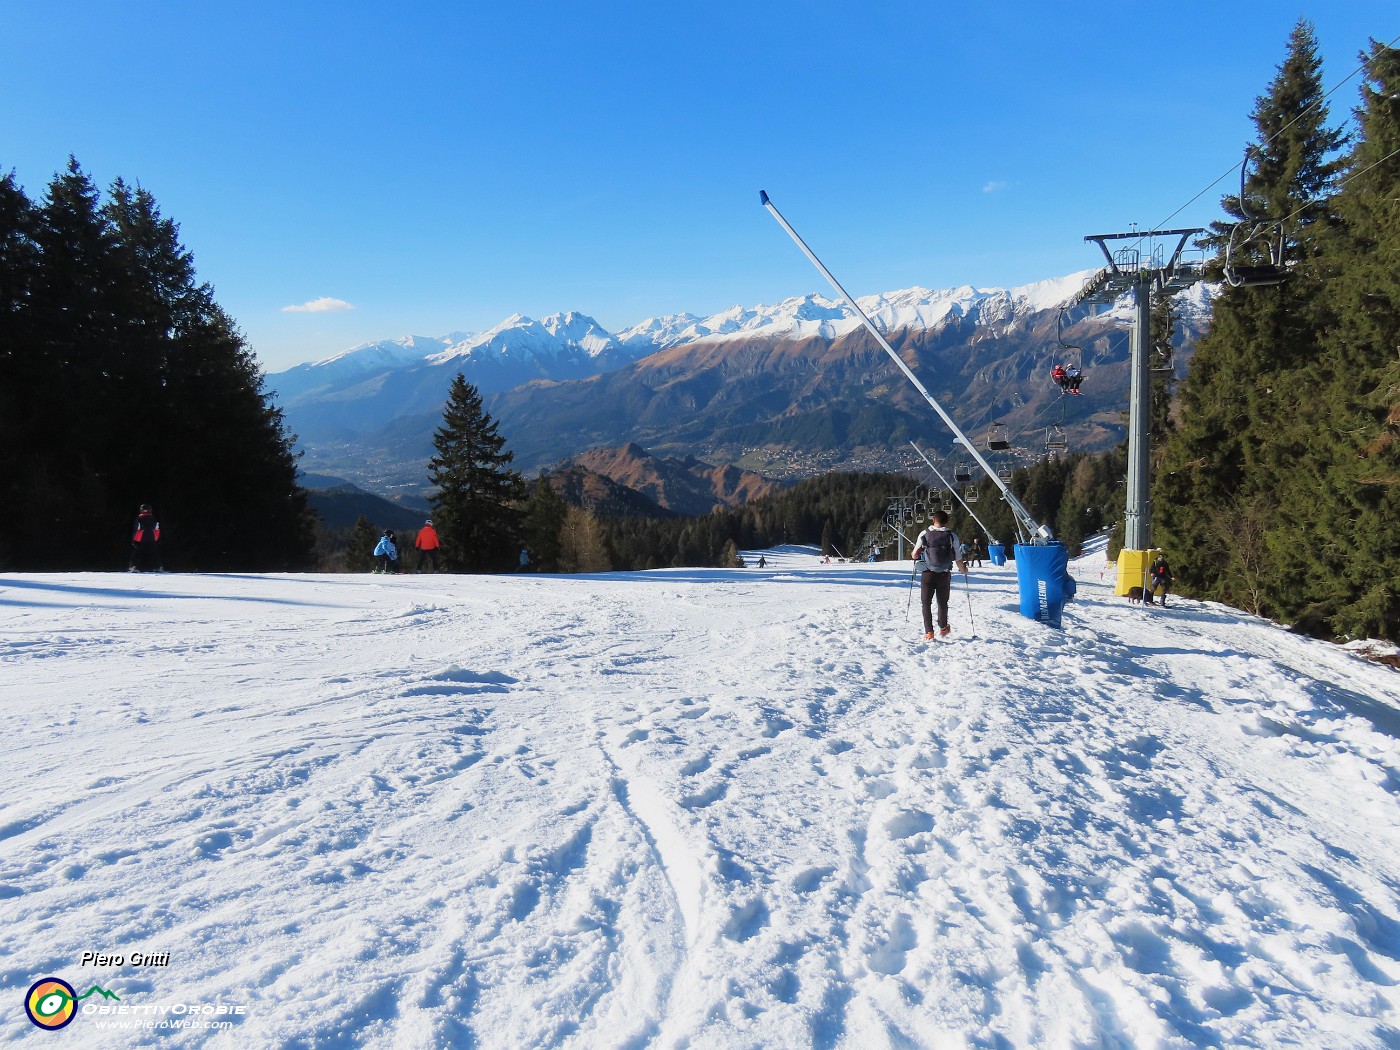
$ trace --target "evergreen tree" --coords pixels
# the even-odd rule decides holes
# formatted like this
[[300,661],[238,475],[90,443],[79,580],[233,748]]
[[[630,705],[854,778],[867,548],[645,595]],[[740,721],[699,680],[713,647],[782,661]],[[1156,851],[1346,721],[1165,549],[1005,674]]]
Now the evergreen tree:
[[1169,363],[1174,361],[1173,338],[1176,328],[1171,296],[1159,295],[1152,305],[1152,334],[1154,345],[1148,351],[1150,355],[1151,397],[1149,413],[1149,424],[1152,462],[1154,467],[1160,464],[1166,442],[1174,428],[1171,411],[1175,389],[1175,377]]
[[485,409],[479,391],[458,372],[451,386],[442,424],[432,439],[437,453],[429,462],[430,478],[437,490],[431,499],[434,520],[443,542],[443,556],[450,571],[501,571],[513,565],[520,516],[514,504],[522,498],[524,485],[520,475],[509,467],[514,455],[505,448],[505,438],[498,433],[498,425]]
[[[1179,552],[1172,562],[1179,586],[1191,594],[1229,601],[1231,584],[1215,547],[1239,506],[1253,508],[1257,499],[1278,499],[1263,542],[1280,553],[1302,542],[1307,533],[1307,508],[1280,498],[1294,478],[1306,399],[1316,396],[1308,379],[1319,350],[1317,334],[1325,316],[1325,301],[1316,278],[1329,208],[1327,195],[1341,163],[1333,157],[1344,136],[1329,125],[1312,25],[1300,20],[1290,37],[1287,55],[1267,93],[1257,99],[1252,117],[1259,134],[1241,196],[1225,197],[1221,206],[1240,223],[1281,224],[1291,277],[1278,287],[1226,288],[1215,300],[1211,328],[1199,345],[1183,385],[1179,427],[1168,438],[1154,486],[1154,520],[1158,544]],[[1267,582],[1264,589],[1280,604],[1296,601],[1299,581],[1283,572]],[[1231,225],[1215,224],[1215,245],[1228,244]],[[1254,249],[1236,237],[1237,256]]]
[[[162,521],[167,567],[214,569],[300,568],[310,560],[314,527],[296,480],[292,441],[265,392],[256,361],[207,285],[197,285],[192,257],[179,243],[177,225],[161,217],[151,194],[116,181],[105,205],[91,180],[73,160],[51,182],[41,206],[27,209],[12,176],[0,187],[0,323],[16,336],[0,345],[0,380],[6,465],[4,485],[15,509],[0,526],[0,556],[15,567],[108,568],[126,563],[130,523],[140,502],[153,502]],[[23,284],[28,294],[17,300],[13,290]]]
[[351,529],[347,549],[345,555],[346,572],[362,573],[371,571],[374,566],[373,552],[381,535],[381,531],[361,513]]
[[39,215],[12,173],[0,176],[0,505],[7,509],[0,516],[0,567],[13,562],[17,548],[25,542],[25,527],[29,520],[28,491],[21,481],[31,465],[25,463],[33,447],[24,426],[34,424],[29,404],[46,378],[37,351],[29,306],[38,276],[40,257],[36,237]]
[[536,480],[525,506],[523,527],[524,539],[536,571],[547,572],[558,571],[561,543],[561,533],[567,516],[568,506],[550,484],[546,474],[542,474]]
[[1322,351],[1311,378],[1306,433],[1292,494],[1302,502],[1312,527],[1305,543],[1292,552],[1292,571],[1304,578],[1304,595],[1283,612],[1315,631],[1400,641],[1400,355],[1400,270],[1395,263],[1400,256],[1400,51],[1374,42],[1365,56],[1366,78],[1356,119],[1361,134],[1349,159],[1349,173],[1335,200],[1338,228],[1326,246],[1326,291],[1337,315],[1322,333]]

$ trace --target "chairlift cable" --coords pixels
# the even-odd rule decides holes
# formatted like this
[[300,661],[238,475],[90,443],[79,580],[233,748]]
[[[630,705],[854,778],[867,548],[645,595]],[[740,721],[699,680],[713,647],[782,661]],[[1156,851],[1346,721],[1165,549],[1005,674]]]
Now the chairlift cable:
[[[1332,95],[1353,78],[1368,67],[1369,62],[1363,62],[1329,91],[1260,144],[1261,149],[1268,145],[1314,109],[1326,102]],[[1202,197],[1243,164],[1243,161],[1230,167],[1190,199],[1155,225],[1154,229],[1161,229],[1183,211]],[[1384,47],[1391,48],[1400,40],[1399,34]],[[1134,244],[1140,244],[1148,238],[1142,237]]]
[[[1349,174],[1337,183],[1338,190],[1345,186],[1351,179],[1360,176],[1400,154],[1400,148],[1398,148],[1364,168]],[[1315,202],[1308,202],[1280,221],[1285,223],[1301,214]]]
[[[966,501],[952,486],[947,486],[950,490],[985,534],[989,542],[994,544],[998,542],[984,523],[976,515]],[[911,445],[944,485],[948,485],[947,481],[919,446],[911,440]],[[1014,514],[1013,518],[1019,534],[1023,540],[1024,534],[1019,521]]]
[[956,439],[983,471],[998,487],[1014,515],[1022,519],[1035,543],[1048,543],[1054,540],[1053,530],[1049,525],[1038,522],[1021,501],[1004,485],[956,423],[889,343],[852,296],[847,292],[780,213],[765,191],[760,190],[760,201],[762,205],[845,301],[880,346],[953,433]]

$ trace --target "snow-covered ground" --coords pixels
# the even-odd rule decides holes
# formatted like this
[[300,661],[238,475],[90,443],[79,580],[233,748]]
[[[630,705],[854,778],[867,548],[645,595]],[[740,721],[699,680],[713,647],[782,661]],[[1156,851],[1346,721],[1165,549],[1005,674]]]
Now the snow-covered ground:
[[[1220,606],[1175,600],[1166,610],[1129,606],[1098,579],[1102,555],[1076,563],[1082,585],[1058,632],[1018,616],[1013,569],[982,568],[954,591],[952,643],[923,644],[906,565],[822,564],[809,551],[768,552],[768,568],[565,577],[0,575],[0,697],[11,728],[0,744],[0,1041],[58,1046],[385,1047],[1397,1047],[1400,1038],[1400,674]],[[23,1013],[26,989],[49,975],[122,997],[89,996],[60,1035],[37,1033]],[[167,967],[79,965],[83,951],[170,953]],[[231,1029],[105,1028],[188,1019],[190,1006]]]

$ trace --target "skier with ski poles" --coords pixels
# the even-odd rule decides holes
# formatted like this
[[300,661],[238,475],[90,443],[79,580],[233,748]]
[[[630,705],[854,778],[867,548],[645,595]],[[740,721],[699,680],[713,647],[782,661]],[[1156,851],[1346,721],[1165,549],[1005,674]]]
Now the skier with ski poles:
[[948,619],[948,608],[951,589],[951,575],[954,568],[966,576],[967,570],[966,563],[960,559],[961,543],[956,534],[947,527],[948,517],[946,512],[940,509],[932,512],[930,526],[919,535],[913,554],[916,568],[920,570],[920,589],[925,637],[929,641],[935,638],[931,605],[935,596],[937,600],[937,619],[940,637],[948,635],[951,630]]

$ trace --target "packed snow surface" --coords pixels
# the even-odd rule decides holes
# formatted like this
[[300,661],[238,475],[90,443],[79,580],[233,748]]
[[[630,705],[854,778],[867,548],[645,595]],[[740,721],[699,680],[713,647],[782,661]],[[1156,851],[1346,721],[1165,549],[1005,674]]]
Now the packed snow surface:
[[[0,692],[12,731],[4,736],[0,817],[0,1042],[61,1046],[378,1047],[1383,1047],[1400,1045],[1400,676],[1353,653],[1218,606],[1182,600],[1150,610],[1111,596],[1099,556],[1075,563],[1081,589],[1058,632],[1018,614],[1013,568],[980,568],[954,590],[952,642],[924,643],[906,564],[822,564],[809,550],[766,551],[767,568],[553,576],[0,575]],[[45,976],[113,992],[127,1008],[239,1006],[229,1029],[113,1028],[117,1004],[92,995],[60,1036],[35,1033],[23,1012],[26,988]],[[83,951],[170,953],[168,966],[79,965]]]

